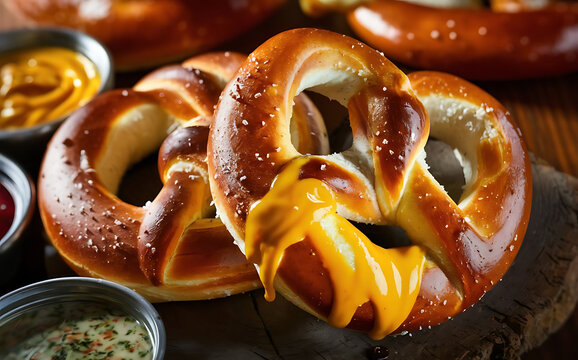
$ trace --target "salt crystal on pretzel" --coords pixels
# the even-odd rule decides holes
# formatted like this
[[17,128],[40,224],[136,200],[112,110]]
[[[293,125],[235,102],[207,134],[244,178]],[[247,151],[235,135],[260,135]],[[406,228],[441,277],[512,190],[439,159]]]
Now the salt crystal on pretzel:
[[[447,74],[422,72],[407,76],[374,49],[343,35],[316,29],[295,29],[275,36],[255,50],[223,92],[209,136],[208,156],[211,191],[221,218],[248,259],[256,265],[270,301],[277,291],[298,306],[333,325],[366,331],[376,340],[396,331],[418,329],[440,323],[471,306],[504,275],[520,247],[528,222],[531,198],[531,174],[528,156],[518,131],[505,108],[489,95],[470,83]],[[348,108],[354,143],[347,151],[328,155],[305,154],[295,149],[287,134],[292,98],[307,89],[324,95]],[[424,148],[431,128],[431,134],[457,149],[463,164],[466,183],[461,199],[455,203],[428,171]],[[405,229],[413,244],[400,248],[383,248],[374,244],[347,220],[364,223],[396,225]],[[269,155],[269,163],[255,160],[254,153]],[[242,119],[250,119],[246,128],[236,125]],[[268,119],[266,127],[257,126],[262,119]],[[268,115],[273,109],[279,109],[271,120]],[[235,88],[245,89],[239,98]]]
[[[101,95],[72,115],[58,130],[48,146],[41,168],[38,189],[39,209],[47,235],[64,260],[79,274],[116,281],[138,291],[152,301],[209,299],[246,291],[261,287],[255,271],[233,244],[233,240],[221,222],[214,217],[206,161],[206,149],[209,124],[222,89],[235,73],[246,56],[230,52],[199,55],[179,65],[166,66],[146,76],[131,89],[118,89]],[[159,148],[158,166],[163,186],[158,195],[144,206],[135,206],[120,199],[115,195],[126,169]],[[294,129],[293,135],[304,152],[326,151],[327,145],[322,119],[310,100],[303,96],[296,99],[296,117],[303,116],[307,119]],[[143,184],[153,179],[142,178]]]

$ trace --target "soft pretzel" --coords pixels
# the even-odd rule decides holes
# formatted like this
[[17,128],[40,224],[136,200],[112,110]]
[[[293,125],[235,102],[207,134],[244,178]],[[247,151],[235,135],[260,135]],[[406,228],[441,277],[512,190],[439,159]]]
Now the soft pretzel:
[[[166,66],[146,76],[131,89],[115,90],[101,95],[74,114],[59,129],[49,144],[41,169],[38,187],[39,209],[48,237],[67,263],[79,274],[112,280],[135,289],[153,301],[164,301],[214,298],[253,289],[261,286],[252,265],[248,264],[219,220],[213,217],[206,164],[206,149],[209,122],[222,89],[246,57],[235,53],[215,53],[194,57],[180,65]],[[164,185],[154,200],[143,207],[128,204],[114,195],[127,168],[159,148],[158,168]],[[300,141],[300,148],[305,152],[325,151],[327,145],[322,120],[316,109],[307,98],[301,97],[296,100],[296,117],[306,117],[294,131],[293,137]],[[311,132],[318,134],[312,140]]]
[[148,67],[177,60],[211,48],[241,34],[259,23],[283,4],[285,0],[232,1],[228,0],[197,1],[179,0],[89,0],[83,1],[73,0],[10,0],[6,3],[16,12],[25,18],[42,25],[53,25],[74,28],[90,34],[105,44],[113,55],[116,69],[129,70]]
[[[406,76],[377,51],[348,37],[323,30],[298,29],[279,34],[255,50],[223,92],[209,136],[208,155],[211,190],[220,217],[248,259],[256,265],[270,301],[278,292],[300,307],[335,326],[364,330],[377,340],[394,331],[411,330],[439,323],[471,306],[503,276],[520,248],[528,221],[531,197],[531,176],[528,156],[518,132],[507,111],[491,96],[464,80],[441,73],[421,72]],[[293,97],[307,88],[348,106],[354,144],[346,151],[329,155],[304,154],[293,147],[286,133]],[[453,201],[428,171],[423,149],[431,129],[431,135],[456,148],[464,168],[465,189],[458,203]],[[383,248],[374,244],[345,219],[363,223],[397,225],[405,229],[413,244],[400,248]],[[241,119],[250,119],[245,127],[238,126]]]
[[[422,0],[405,1],[385,0],[363,0],[353,1],[331,0],[301,0],[304,10],[312,14],[318,14],[332,9],[346,12],[349,24],[356,34],[393,60],[414,68],[447,71],[470,79],[481,80],[504,80],[558,75],[578,70],[578,4],[537,0],[492,0],[492,9],[482,8],[481,1],[463,0],[448,0],[445,5],[458,7],[441,8],[419,4],[429,2]],[[349,5],[343,8],[345,1]]]

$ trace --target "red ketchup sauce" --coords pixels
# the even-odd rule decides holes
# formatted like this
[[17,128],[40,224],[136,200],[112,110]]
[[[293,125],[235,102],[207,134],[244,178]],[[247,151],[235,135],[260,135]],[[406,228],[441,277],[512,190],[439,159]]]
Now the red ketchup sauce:
[[0,181],[0,239],[8,232],[14,219],[15,211],[15,206],[14,201],[10,193],[6,188]]

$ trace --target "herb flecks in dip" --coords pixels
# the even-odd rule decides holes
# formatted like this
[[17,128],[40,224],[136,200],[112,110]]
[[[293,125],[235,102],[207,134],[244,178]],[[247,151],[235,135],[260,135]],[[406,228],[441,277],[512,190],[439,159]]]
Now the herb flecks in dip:
[[59,325],[45,330],[16,345],[2,355],[2,359],[9,360],[23,359],[38,360],[113,360],[152,359],[152,345],[148,333],[144,327],[131,317],[110,312],[64,321]]

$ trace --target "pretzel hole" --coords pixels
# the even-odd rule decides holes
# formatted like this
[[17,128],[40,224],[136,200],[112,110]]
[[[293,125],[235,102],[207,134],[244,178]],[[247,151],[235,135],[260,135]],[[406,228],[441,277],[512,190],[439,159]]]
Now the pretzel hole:
[[430,138],[427,143],[425,148],[426,154],[426,161],[429,166],[429,171],[432,175],[445,190],[454,202],[458,203],[462,195],[465,184],[464,170],[460,162],[456,156],[453,148],[448,144],[438,139]]
[[412,245],[411,240],[406,231],[402,227],[391,225],[378,225],[355,222],[350,220],[351,223],[375,244],[383,248],[390,248],[403,247]]
[[[135,206],[144,206],[148,201],[152,201],[160,191],[163,185],[159,175],[157,165],[158,154],[156,150],[129,168],[122,178],[117,195],[121,200]],[[142,180],[147,178],[147,182]]]
[[[470,195],[479,175],[479,162],[485,160],[478,157],[480,146],[483,142],[494,141],[500,137],[499,130],[492,120],[494,109],[485,103],[480,106],[465,100],[434,96],[420,98],[430,116],[430,138],[437,139],[448,145],[453,151],[453,157],[446,148],[444,156],[430,156],[426,158],[426,162],[432,167],[436,157],[443,158],[456,158],[461,166],[464,179],[462,195],[459,200],[463,200]],[[435,176],[430,168],[430,173]]]
[[350,148],[352,144],[352,132],[348,117],[348,110],[337,101],[318,93],[307,90],[303,92],[310,98],[321,114],[322,116],[327,130],[330,150],[331,153],[335,153],[342,152]]

